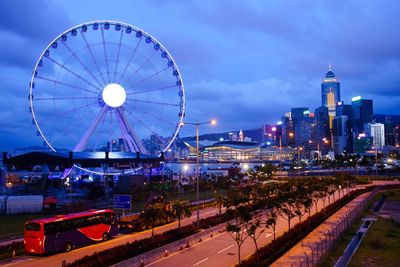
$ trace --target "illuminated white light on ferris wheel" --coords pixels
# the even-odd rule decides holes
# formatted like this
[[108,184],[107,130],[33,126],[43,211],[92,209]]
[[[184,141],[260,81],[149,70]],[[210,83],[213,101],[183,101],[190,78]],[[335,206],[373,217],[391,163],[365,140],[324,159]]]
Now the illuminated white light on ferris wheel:
[[113,107],[115,108],[123,105],[126,99],[126,93],[124,88],[120,85],[115,83],[112,83],[107,85],[104,89],[102,93],[102,97],[104,101],[108,106]]

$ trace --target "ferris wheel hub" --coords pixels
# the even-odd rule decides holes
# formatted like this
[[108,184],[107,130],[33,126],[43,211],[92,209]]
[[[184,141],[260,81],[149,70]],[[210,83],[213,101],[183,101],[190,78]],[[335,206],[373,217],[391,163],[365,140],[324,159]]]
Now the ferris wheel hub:
[[104,87],[102,94],[102,97],[105,103],[109,106],[114,108],[123,105],[126,99],[126,94],[125,89],[119,84],[115,83],[111,83]]

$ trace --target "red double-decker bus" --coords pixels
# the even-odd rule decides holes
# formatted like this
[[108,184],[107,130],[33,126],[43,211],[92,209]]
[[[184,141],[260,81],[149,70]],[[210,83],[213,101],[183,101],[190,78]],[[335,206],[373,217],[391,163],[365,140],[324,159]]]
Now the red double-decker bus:
[[111,210],[91,210],[88,211],[64,215],[59,215],[51,218],[47,218],[29,221],[25,223],[24,239],[25,251],[32,254],[43,254],[58,251],[69,251],[75,247],[83,246],[100,241],[105,241],[118,234],[118,227],[115,213]]

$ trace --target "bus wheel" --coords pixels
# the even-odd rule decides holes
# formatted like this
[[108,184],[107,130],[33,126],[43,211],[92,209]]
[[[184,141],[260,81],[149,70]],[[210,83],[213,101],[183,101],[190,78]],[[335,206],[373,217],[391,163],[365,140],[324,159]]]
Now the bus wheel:
[[103,233],[102,238],[103,241],[107,241],[109,238],[108,234],[107,233]]
[[68,243],[65,243],[64,247],[64,251],[67,252],[71,251],[72,249],[72,244],[70,242],[66,242]]

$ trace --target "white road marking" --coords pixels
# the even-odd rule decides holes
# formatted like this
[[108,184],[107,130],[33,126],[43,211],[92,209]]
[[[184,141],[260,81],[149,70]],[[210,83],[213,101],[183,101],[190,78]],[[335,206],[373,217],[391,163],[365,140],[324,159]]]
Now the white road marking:
[[207,258],[204,259],[194,264],[193,266],[196,266],[206,261],[207,260],[209,259]]
[[233,245],[233,244],[217,252],[217,254],[219,254],[225,251],[235,245]]

